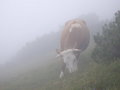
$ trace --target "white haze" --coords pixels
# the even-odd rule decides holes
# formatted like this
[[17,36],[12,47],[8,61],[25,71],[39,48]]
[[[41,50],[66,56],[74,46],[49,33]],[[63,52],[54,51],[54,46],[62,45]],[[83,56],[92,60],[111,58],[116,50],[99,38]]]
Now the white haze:
[[113,17],[114,13],[118,10],[120,10],[120,1],[118,0],[0,0],[0,63],[4,63],[8,61],[8,59],[12,56],[22,47],[28,42],[35,40],[36,38],[41,36],[47,33],[55,31],[58,31],[63,24],[64,24],[66,20],[68,20],[72,18],[76,18],[82,16],[80,15],[85,15],[91,13],[96,13],[100,18],[101,19],[109,19]]

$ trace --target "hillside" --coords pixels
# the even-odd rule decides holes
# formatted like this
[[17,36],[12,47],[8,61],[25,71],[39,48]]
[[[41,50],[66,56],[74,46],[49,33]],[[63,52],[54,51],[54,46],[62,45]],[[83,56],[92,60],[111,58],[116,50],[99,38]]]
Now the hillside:
[[95,63],[93,59],[91,58],[91,54],[95,45],[92,34],[93,35],[97,32],[101,32],[102,27],[103,23],[97,19],[93,17],[91,18],[87,16],[88,18],[86,19],[91,33],[91,40],[89,46],[86,51],[82,53],[80,57],[79,69],[77,72],[70,74],[67,72],[65,73],[65,77],[61,79],[59,79],[60,70],[61,66],[61,61],[56,59],[56,51],[55,53],[56,48],[59,48],[60,34],[61,31],[53,33],[47,34],[46,35],[36,39],[35,41],[27,43],[21,50],[19,50],[17,54],[13,57],[11,62],[7,63],[6,66],[2,67],[0,70],[1,71],[0,78],[0,90],[118,90],[120,89],[119,84],[120,86],[120,76],[119,78],[120,73],[119,71],[120,65],[120,61],[112,63],[109,65],[99,64]]
[[120,79],[119,74],[120,76],[120,69],[119,71],[120,66],[120,62],[119,61],[109,64],[111,65],[102,64],[98,64],[92,61],[91,57],[90,59],[91,49],[93,47],[89,47],[81,56],[79,65],[79,69],[77,72],[70,74],[67,71],[64,78],[60,79],[59,76],[60,68],[61,64],[59,60],[56,60],[56,58],[54,58],[54,55],[50,55],[50,57],[47,57],[50,62],[49,63],[42,66],[37,65],[39,66],[34,67],[30,70],[21,74],[18,76],[13,78],[6,83],[3,84],[0,88],[0,90],[120,90]]

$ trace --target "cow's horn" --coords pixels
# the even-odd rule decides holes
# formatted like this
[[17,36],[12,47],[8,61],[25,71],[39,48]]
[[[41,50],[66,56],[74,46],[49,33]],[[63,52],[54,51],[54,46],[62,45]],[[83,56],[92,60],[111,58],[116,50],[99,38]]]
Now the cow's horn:
[[61,54],[59,54],[55,57],[57,58],[61,56]]

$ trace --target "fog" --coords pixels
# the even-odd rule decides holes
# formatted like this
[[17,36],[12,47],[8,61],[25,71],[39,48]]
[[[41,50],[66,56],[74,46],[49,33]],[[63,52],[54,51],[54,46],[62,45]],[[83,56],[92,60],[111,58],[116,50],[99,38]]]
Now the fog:
[[53,32],[57,32],[63,26],[66,21],[73,18],[77,18],[83,15],[88,15],[86,14],[94,13],[98,16],[100,20],[104,20],[111,19],[116,11],[119,10],[120,10],[120,1],[118,0],[0,0],[0,64],[6,63],[6,62],[10,60],[8,59],[15,55],[15,53],[19,50],[24,46],[25,46],[27,42],[29,42],[33,41],[37,38],[42,36],[47,33]]

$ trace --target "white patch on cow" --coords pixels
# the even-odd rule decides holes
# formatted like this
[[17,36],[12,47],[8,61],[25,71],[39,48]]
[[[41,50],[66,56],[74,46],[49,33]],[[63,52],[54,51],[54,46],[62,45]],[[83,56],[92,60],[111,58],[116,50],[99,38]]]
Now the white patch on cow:
[[66,67],[69,71],[71,73],[77,70],[77,63],[78,63],[75,55],[74,54],[72,49],[69,49],[61,53],[63,57],[64,62],[66,65]]
[[61,79],[64,75],[63,71],[61,71],[60,76]]
[[72,32],[73,28],[81,28],[82,26],[78,23],[74,23],[76,24],[72,24],[69,30],[69,32]]

